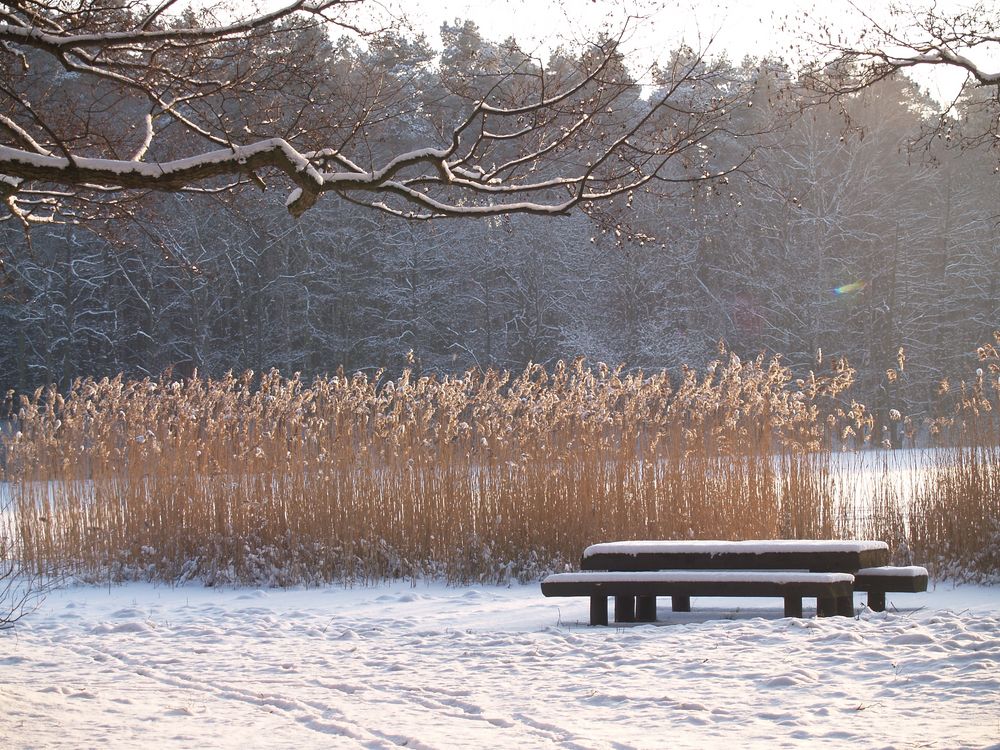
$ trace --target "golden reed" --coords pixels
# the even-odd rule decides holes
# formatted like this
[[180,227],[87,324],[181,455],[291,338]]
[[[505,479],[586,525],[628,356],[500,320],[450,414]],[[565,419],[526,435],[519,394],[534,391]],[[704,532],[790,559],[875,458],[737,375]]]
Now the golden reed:
[[59,568],[89,579],[141,578],[283,585],[437,577],[454,582],[524,580],[577,563],[582,548],[595,541],[634,538],[815,538],[875,536],[891,541],[899,559],[916,557],[955,577],[996,576],[1000,515],[996,351],[988,348],[980,381],[955,389],[964,398],[948,421],[936,425],[938,435],[962,436],[901,491],[888,475],[863,486],[841,448],[858,445],[874,424],[863,406],[840,407],[855,371],[839,360],[822,373],[795,381],[779,359],[743,361],[720,346],[720,358],[700,373],[686,367],[676,383],[665,372],[647,373],[561,362],[550,372],[534,364],[516,377],[506,372],[468,372],[458,378],[343,374],[306,381],[276,373],[173,380],[80,379],[65,396],[50,387],[15,403],[17,431],[5,441],[9,505],[0,532],[6,545],[37,571]]

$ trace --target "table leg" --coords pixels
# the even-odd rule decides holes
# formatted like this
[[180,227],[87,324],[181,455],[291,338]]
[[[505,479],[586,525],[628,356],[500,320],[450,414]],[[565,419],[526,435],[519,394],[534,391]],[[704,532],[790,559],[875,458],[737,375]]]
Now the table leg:
[[631,595],[615,595],[615,622],[635,622],[635,596]]
[[886,597],[885,592],[879,591],[870,591],[867,596],[868,602],[868,607],[875,612],[881,612],[885,611],[886,603]]
[[640,622],[655,622],[657,617],[656,610],[656,596],[637,596],[636,620]]
[[674,595],[676,596],[672,596],[672,610],[675,612],[691,612],[690,596]]
[[839,616],[850,617],[854,617],[855,613],[854,608],[853,597],[852,593],[848,595],[836,598],[836,614]]
[[832,597],[817,597],[817,617],[828,617],[836,614],[836,599]]
[[599,625],[608,626],[608,597],[603,595],[592,595],[590,598],[590,625],[594,626]]
[[802,598],[798,596],[786,596],[784,599],[784,616],[789,617],[802,618],[803,614],[802,603]]

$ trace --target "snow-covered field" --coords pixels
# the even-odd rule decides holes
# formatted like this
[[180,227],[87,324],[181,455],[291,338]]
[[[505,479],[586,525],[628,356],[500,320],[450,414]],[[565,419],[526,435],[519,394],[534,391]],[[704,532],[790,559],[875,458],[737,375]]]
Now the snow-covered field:
[[72,587],[55,592],[15,630],[0,633],[0,742],[4,747],[449,748],[922,747],[1000,747],[1000,588],[939,586],[927,594],[889,594],[891,612],[877,615],[861,608],[859,618],[782,619],[779,600],[693,600],[694,613],[674,616],[662,600],[659,624],[591,629],[586,599],[544,599],[537,586],[452,588],[401,583],[366,589],[235,590],[131,584],[114,588]]

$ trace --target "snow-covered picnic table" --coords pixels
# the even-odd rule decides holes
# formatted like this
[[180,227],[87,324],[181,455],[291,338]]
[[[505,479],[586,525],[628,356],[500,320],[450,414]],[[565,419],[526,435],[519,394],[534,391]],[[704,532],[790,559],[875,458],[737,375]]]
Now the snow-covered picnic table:
[[853,573],[861,569],[888,565],[889,551],[886,542],[870,540],[757,540],[739,541],[695,540],[691,541],[624,541],[595,544],[585,548],[581,562],[581,570],[637,571],[674,569],[679,570],[806,570],[816,572],[834,572]]
[[542,591],[547,596],[591,596],[591,624],[607,624],[607,598],[615,596],[615,622],[656,620],[656,597],[670,595],[674,612],[689,612],[691,596],[783,596],[786,616],[802,616],[802,597],[816,597],[818,616],[853,615],[853,591],[869,591],[869,606],[877,611],[885,608],[885,591],[925,591],[927,584],[927,570],[914,566],[899,568],[889,566],[888,544],[873,540],[764,540],[730,541],[712,540],[678,541],[637,540],[601,543],[586,547],[581,562],[581,572],[552,575],[543,580]]

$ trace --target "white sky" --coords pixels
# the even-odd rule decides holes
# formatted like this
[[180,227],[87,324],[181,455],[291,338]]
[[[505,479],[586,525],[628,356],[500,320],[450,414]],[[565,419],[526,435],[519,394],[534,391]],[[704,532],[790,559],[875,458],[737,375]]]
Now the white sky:
[[[725,54],[738,64],[745,56],[761,56],[769,53],[795,61],[797,47],[802,44],[805,24],[818,26],[824,19],[850,37],[862,30],[865,22],[846,0],[772,0],[763,3],[750,0],[716,0],[712,1],[672,0],[653,2],[638,0],[497,0],[490,2],[467,0],[400,0],[412,24],[436,44],[440,42],[439,30],[442,22],[464,17],[476,21],[485,37],[500,40],[513,35],[526,50],[536,50],[542,55],[562,41],[570,43],[592,37],[603,28],[617,32],[631,14],[646,15],[641,23],[631,22],[637,30],[627,40],[633,61],[643,67],[682,41],[699,50],[711,39],[710,53]],[[938,101],[953,99],[964,79],[964,73],[942,67],[923,66],[910,72]],[[882,18],[889,4],[883,0],[857,0],[857,6]],[[958,0],[937,0],[938,10],[945,12],[967,8],[969,3]],[[914,8],[924,7],[925,2],[907,3],[899,3]],[[989,61],[1000,63],[1000,50]],[[995,16],[1000,23],[1000,5]]]

